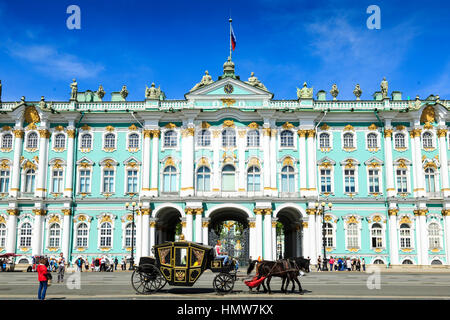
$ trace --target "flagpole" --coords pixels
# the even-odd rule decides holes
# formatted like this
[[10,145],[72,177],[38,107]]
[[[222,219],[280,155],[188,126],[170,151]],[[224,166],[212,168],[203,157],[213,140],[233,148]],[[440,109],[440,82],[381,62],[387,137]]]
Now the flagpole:
[[230,50],[230,60],[232,56],[232,47],[231,32],[231,26],[232,20],[230,16],[229,20],[230,26],[230,34],[229,38]]

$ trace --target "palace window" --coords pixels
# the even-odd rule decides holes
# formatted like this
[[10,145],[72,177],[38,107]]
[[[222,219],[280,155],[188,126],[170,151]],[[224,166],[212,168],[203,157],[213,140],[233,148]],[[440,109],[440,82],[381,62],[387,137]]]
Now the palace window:
[[329,148],[330,146],[330,137],[328,133],[321,133],[319,136],[320,148]]
[[352,133],[351,133],[348,132],[343,135],[343,147],[346,148],[354,148],[354,138]]
[[114,191],[114,178],[115,174],[114,170],[110,169],[104,169],[103,172],[103,192],[106,193],[113,193]]
[[52,172],[52,192],[55,193],[62,193],[63,189],[63,170],[61,169],[53,169]]
[[345,169],[344,172],[344,189],[345,193],[354,193],[356,192],[356,188],[355,171],[354,169]]
[[0,248],[5,248],[6,244],[6,238],[7,228],[5,223],[1,223],[0,226]]
[[253,166],[248,169],[247,174],[247,191],[260,191],[261,187],[260,170],[257,166]]
[[438,249],[442,248],[441,247],[440,227],[437,223],[434,222],[430,224],[429,223],[428,230],[429,250]]
[[88,226],[85,222],[81,223],[77,226],[76,235],[76,246],[79,247],[88,247]]
[[7,193],[9,190],[10,172],[10,170],[0,170],[0,193]]
[[433,148],[433,137],[432,133],[428,132],[425,132],[422,137],[422,140],[423,148]]
[[115,149],[115,134],[113,133],[109,133],[105,135],[104,142],[104,149]]
[[168,166],[164,168],[163,177],[163,192],[176,192],[177,190],[177,172],[175,167],[173,166]]
[[282,130],[280,137],[281,143],[281,147],[293,147],[294,145],[294,133],[289,130],[284,130],[283,132]]
[[435,170],[432,168],[426,168],[425,171],[425,176],[426,192],[428,193],[432,193],[436,192],[436,185],[435,180],[436,182],[436,177]]
[[50,225],[49,230],[49,247],[51,247],[56,248],[60,246],[60,241],[61,229],[59,224],[58,223],[54,223]]
[[132,245],[131,241],[132,241],[133,238],[133,245],[135,248],[136,244],[136,229],[135,227],[133,231],[132,221],[131,223],[128,223],[125,229],[125,247],[131,247]]
[[127,193],[138,193],[138,170],[136,169],[128,169],[127,172]]
[[228,128],[222,131],[222,143],[223,147],[232,147],[236,146],[236,139],[235,130],[231,129],[232,128]]
[[400,193],[407,193],[408,191],[408,179],[407,170],[404,168],[400,168],[396,170],[397,178],[397,192]]
[[332,224],[328,223],[325,223],[325,246],[328,247],[332,247],[334,246],[333,239],[334,235],[333,234],[334,230]]
[[200,191],[210,191],[211,174],[211,170],[207,167],[203,166],[198,169],[197,174],[197,190]]
[[28,169],[25,174],[25,184],[23,192],[27,193],[31,193],[34,192],[35,186],[35,170],[31,169]]
[[377,264],[382,265],[384,264],[384,261],[380,259],[375,259],[377,260],[374,260],[373,264]]
[[37,133],[33,132],[32,132],[28,135],[27,142],[27,148],[30,149],[36,149],[38,145],[38,137]]
[[406,142],[405,135],[402,133],[396,133],[394,137],[394,145],[396,149],[399,149],[406,148]]
[[247,137],[247,146],[250,147],[259,147],[260,143],[260,135],[258,131],[256,130],[252,130],[248,132]]
[[380,178],[379,174],[380,170],[378,169],[370,169],[368,170],[369,180],[369,193],[379,193],[380,191]]
[[60,133],[55,136],[54,147],[56,149],[64,149],[65,147],[65,139],[66,139],[64,134]]
[[347,248],[359,248],[359,232],[358,225],[355,223],[350,223],[347,228]]
[[402,264],[405,265],[413,265],[413,263],[410,259],[406,259],[404,260],[403,260]]
[[235,168],[231,165],[227,165],[223,167],[222,172],[222,191],[235,191]]
[[199,146],[204,147],[210,146],[211,142],[211,134],[209,130],[203,129],[198,134],[197,138],[197,142]]
[[293,167],[288,165],[282,168],[281,173],[281,191],[291,193],[295,192],[295,171]]
[[92,147],[92,138],[91,134],[87,133],[83,134],[82,133],[81,140],[81,148],[84,149],[91,149]]
[[382,248],[383,246],[383,230],[381,225],[377,223],[376,223],[372,225],[371,232],[371,244],[372,248]]
[[367,144],[368,148],[378,148],[377,134],[373,133],[369,133],[367,136]]
[[402,224],[400,227],[400,248],[411,248],[411,230],[409,225],[407,224]]
[[101,224],[100,229],[100,247],[111,247],[112,245],[112,228],[111,223],[107,222],[105,222]]
[[7,133],[3,135],[2,140],[1,148],[4,149],[11,149],[12,147],[13,138],[12,134],[8,133]]
[[128,136],[128,148],[131,149],[138,149],[139,147],[139,135],[135,133],[133,133]]
[[165,132],[164,137],[164,147],[176,147],[177,145],[177,133],[173,130],[169,130]]
[[332,187],[331,178],[331,169],[320,169],[320,179],[321,193],[331,193],[332,191],[331,185]]
[[19,246],[22,247],[29,247],[31,246],[32,236],[32,227],[30,223],[27,222],[21,225],[19,236]]
[[80,172],[80,178],[79,185],[80,187],[79,192],[82,193],[88,193],[90,192],[91,180],[91,170],[89,169],[81,169]]

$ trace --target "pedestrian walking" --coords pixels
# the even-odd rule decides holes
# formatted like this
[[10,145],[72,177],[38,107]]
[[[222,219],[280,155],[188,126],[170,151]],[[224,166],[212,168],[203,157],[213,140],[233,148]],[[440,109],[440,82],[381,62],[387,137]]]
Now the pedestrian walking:
[[85,270],[86,272],[89,271],[89,267],[88,258],[86,258],[85,263]]
[[118,263],[119,262],[117,256],[114,260],[114,267],[115,271],[117,271],[117,267]]
[[47,263],[46,259],[42,258],[39,263],[37,267],[38,279],[39,282],[38,297],[39,300],[44,300],[45,298],[48,285],[48,277],[49,273],[46,265]]
[[100,272],[102,271],[106,271],[105,264],[106,266],[106,262],[104,257],[102,257],[100,261]]
[[364,273],[366,271],[366,267],[365,260],[363,257],[362,262],[362,266]]
[[333,271],[334,262],[336,261],[334,259],[331,255],[329,262],[330,267],[330,271]]
[[351,271],[351,267],[352,267],[350,258],[347,258],[346,262],[346,266],[348,271]]
[[320,271],[322,271],[321,262],[321,257],[320,254],[317,260],[317,269],[318,273]]
[[358,259],[356,263],[356,270],[360,272],[361,270],[361,261],[358,257]]
[[81,272],[82,272],[83,263],[83,259],[80,257],[79,257],[76,262],[77,268],[78,271]]
[[60,252],[60,256],[58,260],[58,270],[57,279],[57,283],[64,282],[65,264],[65,259],[62,252],[61,254]]

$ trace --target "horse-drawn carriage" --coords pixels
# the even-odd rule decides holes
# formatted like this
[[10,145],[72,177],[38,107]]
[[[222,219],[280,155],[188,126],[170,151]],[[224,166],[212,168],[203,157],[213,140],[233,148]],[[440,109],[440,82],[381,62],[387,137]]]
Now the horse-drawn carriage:
[[224,265],[223,260],[215,257],[214,251],[213,247],[198,244],[198,243],[186,241],[180,241],[176,242],[168,242],[154,246],[154,250],[155,258],[149,257],[141,257],[138,265],[132,275],[132,285],[138,294],[150,294],[161,290],[168,283],[174,286],[193,286],[204,271],[208,269],[217,274],[213,280],[213,286],[216,292],[223,294],[231,292],[234,286],[236,279],[236,270],[234,261],[230,259],[228,264]]

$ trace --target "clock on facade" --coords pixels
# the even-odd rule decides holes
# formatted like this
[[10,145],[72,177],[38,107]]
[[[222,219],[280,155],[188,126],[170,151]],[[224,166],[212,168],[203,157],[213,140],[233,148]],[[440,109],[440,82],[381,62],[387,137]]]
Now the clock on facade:
[[224,87],[224,92],[228,94],[232,93],[234,89],[232,85],[230,84],[226,84]]

